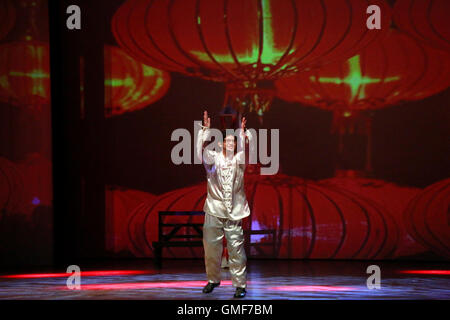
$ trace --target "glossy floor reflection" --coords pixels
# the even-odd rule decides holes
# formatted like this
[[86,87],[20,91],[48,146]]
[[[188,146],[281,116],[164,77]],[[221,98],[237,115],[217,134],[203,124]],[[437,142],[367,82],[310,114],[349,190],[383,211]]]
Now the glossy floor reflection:
[[[264,260],[250,260],[248,264],[248,287],[246,299],[265,299],[270,300],[283,299],[450,299],[450,263],[408,262],[316,261]],[[178,299],[219,299],[224,300],[233,299],[234,289],[231,285],[228,269],[223,269],[223,280],[222,285],[209,294],[202,294],[202,288],[206,282],[202,260],[165,260],[162,270],[155,269],[151,260],[132,260],[81,264],[81,290],[69,290],[66,285],[68,276],[65,271],[48,268],[17,270],[0,273],[0,299],[132,299],[136,300],[149,299],[173,300]],[[370,265],[380,266],[381,276],[381,289],[368,289],[367,280],[370,275],[365,272]]]

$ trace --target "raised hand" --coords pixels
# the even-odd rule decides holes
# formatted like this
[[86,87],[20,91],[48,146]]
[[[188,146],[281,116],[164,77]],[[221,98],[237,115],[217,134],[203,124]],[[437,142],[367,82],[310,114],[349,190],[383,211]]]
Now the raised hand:
[[242,131],[244,131],[246,126],[246,119],[244,116],[241,121],[241,127]]
[[210,117],[209,119],[207,111],[204,111],[203,120],[203,125],[208,128],[210,128]]
[[240,134],[243,139],[246,136],[245,131],[246,123],[246,119],[244,116],[241,121],[241,126],[240,130],[241,128]]

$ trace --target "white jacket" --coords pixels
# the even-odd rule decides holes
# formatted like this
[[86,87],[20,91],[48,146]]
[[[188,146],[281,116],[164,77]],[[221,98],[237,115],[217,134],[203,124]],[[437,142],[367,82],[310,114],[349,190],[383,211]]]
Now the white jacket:
[[[203,210],[206,213],[216,217],[234,220],[240,220],[250,215],[250,211],[244,188],[244,174],[246,165],[245,156],[245,140],[244,135],[240,135],[238,142],[241,147],[237,153],[231,158],[227,160],[223,153],[203,148],[203,144],[208,137],[210,129],[204,128],[199,131],[197,138],[197,157],[203,160],[207,175],[207,196]],[[246,131],[245,133],[250,143],[252,139],[252,135],[250,131]]]

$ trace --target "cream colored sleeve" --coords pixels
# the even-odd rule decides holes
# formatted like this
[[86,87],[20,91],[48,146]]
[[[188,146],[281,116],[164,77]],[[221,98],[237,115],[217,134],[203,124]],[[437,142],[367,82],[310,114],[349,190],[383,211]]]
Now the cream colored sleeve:
[[248,130],[246,130],[244,135],[240,135],[239,141],[238,142],[240,146],[240,150],[242,150],[237,153],[237,159],[239,164],[244,166],[248,163],[245,162],[245,137],[247,137],[249,142],[249,148],[250,148],[249,152],[253,152],[254,147],[253,146],[253,142],[252,144],[253,137],[252,133]]
[[203,161],[204,164],[210,164],[214,163],[216,152],[212,150],[209,150],[203,147],[204,142],[209,138],[209,134],[210,132],[208,128],[204,127],[202,127],[202,128],[199,132],[197,138],[197,149],[196,147],[197,154],[197,158]]

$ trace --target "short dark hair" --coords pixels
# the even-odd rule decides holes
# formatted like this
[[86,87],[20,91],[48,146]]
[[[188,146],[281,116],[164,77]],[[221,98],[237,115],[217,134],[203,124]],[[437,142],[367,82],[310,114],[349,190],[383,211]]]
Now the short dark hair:
[[[234,130],[234,129],[228,129],[230,132],[231,133],[227,134],[227,129],[225,129],[222,129],[221,132],[223,139],[224,142],[226,138],[229,135],[234,135],[234,139],[236,144],[237,142],[237,136],[233,133],[235,133]],[[232,132],[231,130],[233,130]]]

